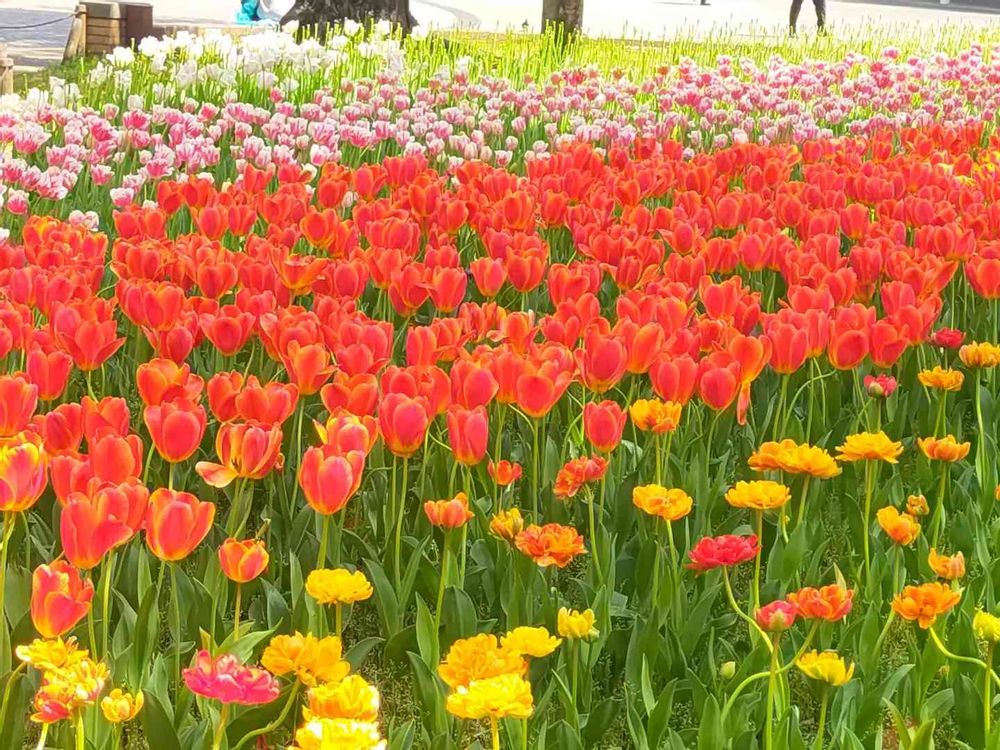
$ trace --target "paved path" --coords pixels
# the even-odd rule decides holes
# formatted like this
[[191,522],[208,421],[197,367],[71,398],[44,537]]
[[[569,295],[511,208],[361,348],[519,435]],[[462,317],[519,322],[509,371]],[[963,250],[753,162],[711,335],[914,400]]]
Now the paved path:
[[[787,0],[713,0],[710,6],[700,6],[697,0],[585,0],[584,26],[589,35],[670,36],[683,29],[706,36],[713,28],[724,25],[748,30],[752,27],[780,30],[787,22]],[[925,26],[931,34],[941,23],[980,25],[1000,23],[1000,0],[959,0],[943,6],[936,0],[883,0],[879,3],[850,0],[830,1],[828,14],[834,24],[850,27],[904,23]],[[77,0],[0,0],[0,43],[7,43],[19,68],[37,68],[60,60],[70,24],[68,18]],[[436,27],[461,27],[491,31],[527,27],[538,30],[542,0],[411,0],[411,9],[420,23]],[[227,24],[234,19],[238,0],[153,0],[156,23]],[[801,24],[806,28],[814,24],[814,16],[809,0],[805,0]]]

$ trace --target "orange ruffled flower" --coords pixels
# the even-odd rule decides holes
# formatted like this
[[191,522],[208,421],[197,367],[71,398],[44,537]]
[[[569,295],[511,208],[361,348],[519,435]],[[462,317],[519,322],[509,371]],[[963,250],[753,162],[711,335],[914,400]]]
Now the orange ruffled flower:
[[583,538],[575,528],[554,523],[550,523],[543,526],[533,524],[524,529],[517,535],[515,542],[519,551],[533,559],[537,565],[544,567],[555,565],[560,568],[566,567],[577,555],[586,553]]
[[516,538],[524,527],[524,523],[522,515],[519,509],[515,507],[508,510],[502,510],[498,512],[492,517],[489,528],[491,533],[495,536],[509,543],[513,544]]
[[454,498],[442,500],[429,500],[424,503],[424,512],[432,525],[446,529],[460,528],[473,518],[474,514],[469,508],[467,495],[463,492],[459,492]]
[[671,401],[664,402],[657,399],[645,400],[636,400],[629,408],[629,414],[635,427],[641,431],[650,431],[656,434],[661,434],[674,431],[680,424],[683,406],[679,403]]
[[1000,346],[986,342],[974,342],[963,346],[959,349],[959,357],[966,366],[972,368],[993,368],[1000,364]]
[[819,588],[805,587],[788,595],[787,599],[796,606],[800,617],[807,619],[820,619],[830,622],[835,622],[844,618],[852,610],[854,590],[845,588],[838,584],[832,584]]
[[913,516],[923,516],[929,514],[929,506],[925,496],[921,494],[917,494],[908,496],[906,505],[907,513]]
[[918,446],[928,459],[949,462],[954,462],[964,459],[969,453],[971,446],[971,442],[958,443],[954,437],[949,434],[943,438],[929,437],[917,439]]
[[754,481],[740,481],[726,492],[726,500],[732,507],[749,509],[757,511],[772,510],[784,506],[790,499],[790,491],[788,487],[780,483],[767,480],[758,480]]
[[911,544],[919,535],[922,526],[910,513],[900,513],[898,509],[893,506],[885,506],[876,513],[878,523],[885,533],[897,544],[904,546]]
[[812,477],[824,479],[839,475],[842,470],[832,455],[820,447],[807,444],[799,444],[789,438],[779,442],[771,441],[763,443],[748,459],[749,467],[756,471],[780,471],[791,474],[807,474]]
[[669,522],[677,521],[690,513],[694,501],[684,490],[677,488],[668,488],[655,484],[638,486],[633,489],[633,504],[638,508],[649,515],[658,517]]
[[939,554],[936,550],[932,548],[929,553],[928,558],[929,565],[935,574],[940,578],[947,580],[957,580],[965,575],[966,569],[964,554],[960,551],[953,555],[949,555]]
[[504,674],[524,675],[527,670],[527,662],[520,654],[502,647],[494,634],[483,633],[468,638],[456,640],[451,646],[445,659],[438,667],[438,675],[453,690],[461,686],[466,686],[472,682]]
[[845,442],[837,448],[839,460],[851,462],[865,460],[881,460],[891,463],[896,463],[903,450],[902,443],[890,439],[884,432],[874,433],[865,432],[847,436]]
[[906,586],[900,594],[895,597],[892,603],[892,608],[895,613],[904,619],[911,621],[916,621],[921,628],[928,629],[933,625],[937,617],[946,613],[958,603],[961,597],[961,592],[953,590],[950,586],[937,582],[933,582],[914,586]]
[[601,457],[581,457],[567,462],[558,472],[553,489],[555,496],[564,499],[574,497],[586,484],[600,480],[606,472],[608,464],[607,460]]
[[964,381],[964,373],[957,370],[943,368],[936,366],[932,369],[928,370],[924,370],[918,373],[918,379],[921,384],[929,388],[945,391],[957,391],[961,389]]

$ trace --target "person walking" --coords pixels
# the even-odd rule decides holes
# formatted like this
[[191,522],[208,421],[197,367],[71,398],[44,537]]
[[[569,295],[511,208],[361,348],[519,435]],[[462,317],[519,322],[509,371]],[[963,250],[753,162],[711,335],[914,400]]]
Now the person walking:
[[[813,0],[817,18],[817,29],[819,34],[825,34],[826,10],[826,4],[825,0]],[[790,12],[790,34],[795,37],[797,22],[804,0],[792,0]]]

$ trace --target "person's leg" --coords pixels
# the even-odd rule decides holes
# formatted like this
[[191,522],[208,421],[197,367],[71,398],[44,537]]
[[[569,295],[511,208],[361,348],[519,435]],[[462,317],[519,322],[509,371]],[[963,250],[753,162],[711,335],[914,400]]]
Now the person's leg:
[[826,19],[826,0],[814,0],[814,4],[817,18],[817,27],[820,34],[825,33]]
[[792,0],[789,19],[789,25],[791,34],[794,35],[796,31],[797,20],[800,12],[803,0]]

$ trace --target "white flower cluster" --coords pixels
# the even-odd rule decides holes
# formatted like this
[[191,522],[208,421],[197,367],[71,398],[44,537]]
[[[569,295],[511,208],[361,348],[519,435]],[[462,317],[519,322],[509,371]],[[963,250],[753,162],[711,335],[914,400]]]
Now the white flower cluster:
[[[204,98],[204,94],[236,90],[243,94],[268,93],[276,89],[285,92],[301,89],[311,92],[322,85],[338,84],[341,78],[361,72],[401,74],[404,68],[404,54],[399,40],[392,36],[389,23],[379,22],[365,35],[360,24],[349,22],[323,42],[308,38],[298,41],[292,31],[263,27],[240,37],[213,28],[197,34],[184,31],[162,39],[148,37],[140,41],[135,49],[118,48],[104,57],[90,72],[87,82],[90,87],[108,87],[117,94],[147,93],[160,102],[188,97]],[[367,69],[362,71],[344,69],[350,63],[366,65]]]

